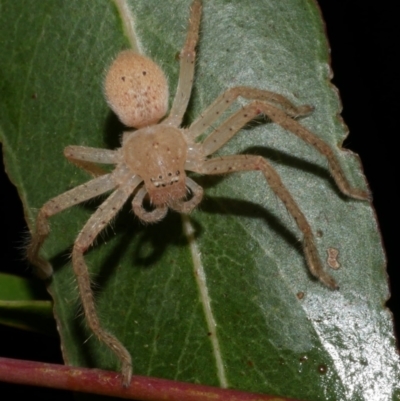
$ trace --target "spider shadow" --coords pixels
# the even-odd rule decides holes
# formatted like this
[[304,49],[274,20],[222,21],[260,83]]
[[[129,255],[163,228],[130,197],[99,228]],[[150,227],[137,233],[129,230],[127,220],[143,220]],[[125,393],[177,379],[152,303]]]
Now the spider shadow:
[[[155,224],[144,224],[134,215],[131,209],[131,204],[129,201],[120,213],[114,224],[114,233],[119,237],[115,246],[104,261],[98,275],[95,279],[97,285],[102,286],[120,263],[125,256],[127,252],[131,252],[129,257],[132,261],[132,266],[139,269],[147,269],[155,267],[164,255],[166,249],[171,246],[185,246],[187,241],[183,233],[181,219],[178,213],[171,212],[161,221]],[[131,242],[135,235],[137,242],[132,250]],[[199,225],[196,225],[196,231],[198,234],[201,230]],[[129,218],[125,217],[129,214]]]
[[[125,257],[127,252],[131,253],[132,266],[144,269],[153,267],[162,257],[165,250],[172,245],[177,246],[182,246],[186,245],[187,241],[183,233],[181,219],[178,213],[174,212],[169,212],[163,220],[154,224],[144,224],[132,212],[131,197],[125,204],[111,224],[100,235],[98,240],[88,251],[86,255],[108,240],[107,239],[116,237],[114,247],[104,260],[98,274],[93,277],[93,281],[100,287],[107,281],[121,262]],[[92,214],[97,208],[106,197],[80,206],[90,209]],[[130,250],[133,236],[137,238],[137,243],[132,250]],[[196,223],[196,233],[199,234],[202,228]]]
[[110,110],[108,114],[104,123],[103,132],[103,137],[105,144],[108,149],[116,149],[121,146],[122,136],[124,134],[122,133],[133,129],[127,127],[122,123],[121,123],[117,116]]
[[346,195],[341,192],[337,186],[329,170],[328,163],[326,161],[326,167],[319,166],[312,162],[307,161],[296,156],[283,151],[260,146],[253,146],[248,148],[240,154],[256,155],[264,157],[267,161],[271,161],[277,164],[283,165],[303,172],[310,175],[310,181],[314,175],[315,176],[326,181],[335,192],[340,197],[344,200],[349,199]]
[[248,218],[262,220],[278,235],[286,242],[292,245],[296,249],[299,254],[303,254],[299,240],[295,233],[290,230],[281,220],[278,216],[275,215],[263,206],[244,200],[240,200],[223,197],[211,197],[203,200],[201,208],[201,211],[212,214],[235,216]]
[[[298,170],[310,175],[310,181],[314,175],[315,176],[326,181],[342,200],[349,200],[349,197],[342,193],[337,186],[329,170],[328,165],[325,167],[320,166],[283,151],[261,146],[253,146],[247,148],[238,154],[261,156],[268,161],[271,161],[275,164],[282,165]],[[212,175],[196,176],[195,179],[197,183],[205,188],[214,187],[227,178],[228,174],[222,175]],[[268,185],[260,173],[260,185]],[[241,174],[245,174],[248,172],[241,172]],[[204,202],[204,200],[200,206],[201,208]],[[232,173],[228,175],[235,174],[236,173]]]

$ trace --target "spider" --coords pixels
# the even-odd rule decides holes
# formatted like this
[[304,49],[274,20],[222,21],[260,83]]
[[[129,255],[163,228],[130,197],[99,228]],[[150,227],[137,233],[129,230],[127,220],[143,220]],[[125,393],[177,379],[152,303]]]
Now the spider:
[[[121,362],[122,383],[126,386],[130,383],[132,371],[130,354],[117,338],[102,328],[96,310],[89,274],[84,258],[85,253],[105,226],[110,222],[133,193],[132,207],[135,214],[145,223],[156,222],[163,219],[169,209],[188,214],[202,201],[203,189],[195,181],[186,175],[186,171],[202,174],[225,174],[240,171],[260,171],[276,195],[283,203],[294,219],[303,236],[304,255],[310,272],[324,284],[333,289],[337,288],[336,281],[323,269],[310,225],[291,194],[286,188],[274,168],[262,156],[248,155],[233,155],[214,158],[209,157],[223,146],[246,124],[260,115],[265,115],[273,122],[294,134],[313,147],[327,159],[331,173],[339,189],[348,196],[357,199],[368,199],[368,192],[354,188],[348,182],[333,151],[329,145],[301,125],[296,119],[309,115],[314,109],[308,105],[296,106],[281,95],[268,91],[242,86],[230,88],[221,95],[187,128],[180,127],[189,101],[194,78],[195,50],[198,39],[202,8],[202,0],[194,0],[191,7],[189,25],[185,42],[180,54],[180,70],[177,91],[170,111],[167,117],[169,92],[166,77],[158,65],[148,58],[129,50],[122,51],[112,63],[106,75],[104,89],[106,99],[110,107],[124,124],[135,129],[123,133],[121,148],[114,150],[77,146],[66,146],[64,153],[67,159],[94,176],[92,180],[49,200],[39,211],[36,222],[36,230],[27,251],[28,258],[44,279],[52,274],[52,266],[38,254],[49,232],[48,218],[70,207],[110,191],[114,191],[95,212],[83,227],[75,241],[72,252],[72,263],[87,323],[98,339],[111,349]],[[214,125],[219,118],[239,97],[249,99],[249,103],[234,113],[215,129],[201,142],[197,138]],[[110,174],[103,171],[97,164],[115,164],[115,168]],[[144,208],[143,201],[148,198],[153,209]]]

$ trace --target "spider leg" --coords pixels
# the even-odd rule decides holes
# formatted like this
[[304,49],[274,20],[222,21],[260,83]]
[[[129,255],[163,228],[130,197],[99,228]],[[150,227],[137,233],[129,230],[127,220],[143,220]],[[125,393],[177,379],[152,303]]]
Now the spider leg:
[[158,222],[164,218],[168,211],[168,206],[160,206],[151,211],[146,211],[143,207],[143,201],[147,193],[146,189],[143,186],[137,193],[134,197],[132,201],[132,207],[135,214],[144,222],[149,223]]
[[290,117],[282,110],[270,104],[259,101],[254,101],[234,114],[219,127],[212,132],[204,141],[202,145],[205,155],[210,155],[220,148],[226,143],[247,123],[260,114],[264,114],[274,122],[295,135],[314,148],[327,159],[331,173],[337,185],[341,192],[352,198],[363,200],[369,199],[369,194],[367,191],[352,187],[348,181],[331,147],[318,137],[300,124],[294,119]]
[[96,311],[93,292],[92,293],[90,278],[85,260],[83,255],[92,244],[96,237],[109,222],[114,217],[137,186],[137,177],[132,177],[126,184],[122,185],[113,193],[106,200],[89,219],[79,234],[74,244],[72,255],[72,263],[77,282],[83,308],[89,327],[97,337],[97,338],[111,349],[121,362],[121,371],[124,386],[128,386],[131,380],[132,370],[131,356],[124,346],[112,335],[102,328]]
[[198,42],[200,21],[201,19],[202,5],[201,0],[194,0],[191,7],[188,32],[184,46],[180,53],[180,71],[177,89],[170,113],[164,123],[170,125],[177,127],[181,125],[184,113],[186,112],[187,106],[189,101],[193,83],[195,60],[196,55],[195,48]]
[[90,147],[78,146],[67,146],[64,150],[64,155],[70,162],[83,169],[90,174],[95,177],[107,174],[103,169],[97,166],[97,163],[102,164],[118,164],[118,152],[113,150],[94,148]]
[[180,213],[188,214],[201,202],[203,195],[203,188],[192,180],[192,178],[186,177],[186,186],[192,191],[192,196],[189,200],[185,201],[176,201],[169,204],[169,207],[176,211]]
[[296,106],[283,96],[279,94],[265,90],[242,86],[230,88],[221,95],[193,122],[188,131],[188,136],[193,140],[204,132],[205,128],[212,126],[215,122],[232,104],[239,96],[249,100],[255,100],[264,101],[280,107],[288,115],[294,118],[303,117],[308,115],[315,109],[311,106],[307,105]]
[[313,234],[311,228],[304,215],[290,193],[281,181],[280,177],[273,167],[261,156],[241,155],[231,155],[208,160],[204,163],[203,167],[195,171],[202,174],[218,174],[231,173],[237,171],[250,171],[254,170],[262,172],[269,185],[274,192],[284,204],[288,211],[292,216],[303,235],[303,248],[305,256],[310,272],[324,284],[333,289],[338,288],[335,280],[323,269],[321,261],[319,257]]
[[27,249],[27,258],[37,269],[37,275],[44,279],[50,277],[53,271],[50,263],[40,256],[39,252],[50,231],[48,222],[48,218],[70,207],[102,194],[114,188],[116,184],[109,174],[101,176],[68,191],[46,202],[40,210],[36,220],[36,230]]

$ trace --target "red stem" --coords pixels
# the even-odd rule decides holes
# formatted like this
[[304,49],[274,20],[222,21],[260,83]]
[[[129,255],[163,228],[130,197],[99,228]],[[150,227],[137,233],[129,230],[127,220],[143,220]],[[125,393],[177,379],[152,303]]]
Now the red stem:
[[129,388],[122,387],[119,375],[114,372],[83,368],[76,368],[60,365],[5,358],[0,358],[0,381],[12,383],[48,387],[66,390],[119,397],[144,401],[202,401],[206,400],[223,401],[296,401],[288,398],[250,393],[234,390],[229,390],[206,386],[140,376],[134,376]]

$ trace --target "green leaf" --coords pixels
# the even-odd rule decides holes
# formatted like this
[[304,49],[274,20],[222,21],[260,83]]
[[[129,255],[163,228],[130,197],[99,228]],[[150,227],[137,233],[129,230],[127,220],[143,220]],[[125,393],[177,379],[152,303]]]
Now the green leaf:
[[[264,122],[244,128],[220,154],[255,153],[270,159],[312,226],[322,260],[326,260],[327,248],[338,248],[341,268],[332,274],[340,284],[340,291],[328,290],[309,276],[299,241],[301,236],[288,213],[257,172],[195,179],[207,190],[203,203],[187,220],[172,212],[158,225],[142,226],[127,205],[86,257],[96,287],[97,307],[102,324],[125,344],[133,356],[135,373],[179,380],[316,400],[400,399],[399,366],[390,314],[384,306],[388,294],[384,256],[374,213],[369,204],[342,196],[330,177],[325,161],[315,150],[277,126]],[[0,0],[0,28],[3,41],[0,48],[1,89],[0,128],[7,171],[19,190],[30,226],[43,202],[89,179],[86,174],[64,160],[63,148],[70,144],[111,148],[117,147],[123,127],[108,109],[102,95],[103,73],[119,50],[130,46],[124,28],[126,24],[114,2],[104,0],[95,2],[42,0],[19,2]],[[310,0],[205,1],[194,88],[186,121],[191,122],[224,90],[241,84],[276,91],[297,104],[312,104],[316,111],[300,122],[332,146],[349,180],[360,189],[366,186],[357,156],[339,149],[347,130],[338,116],[340,105],[336,91],[330,84],[329,51],[317,5]],[[110,351],[96,341],[82,323],[78,295],[68,256],[75,237],[103,198],[75,207],[51,219],[52,232],[42,251],[56,269],[50,286],[67,364],[118,369],[118,363]],[[135,21],[133,26],[139,48],[162,66],[168,76],[172,100],[180,67],[175,57],[184,42],[190,1],[135,0],[127,3]]]
[[6,325],[52,335],[56,334],[55,325],[52,310],[52,302],[43,298],[48,298],[44,293],[43,287],[38,280],[31,280],[7,274],[0,273],[0,323]]

